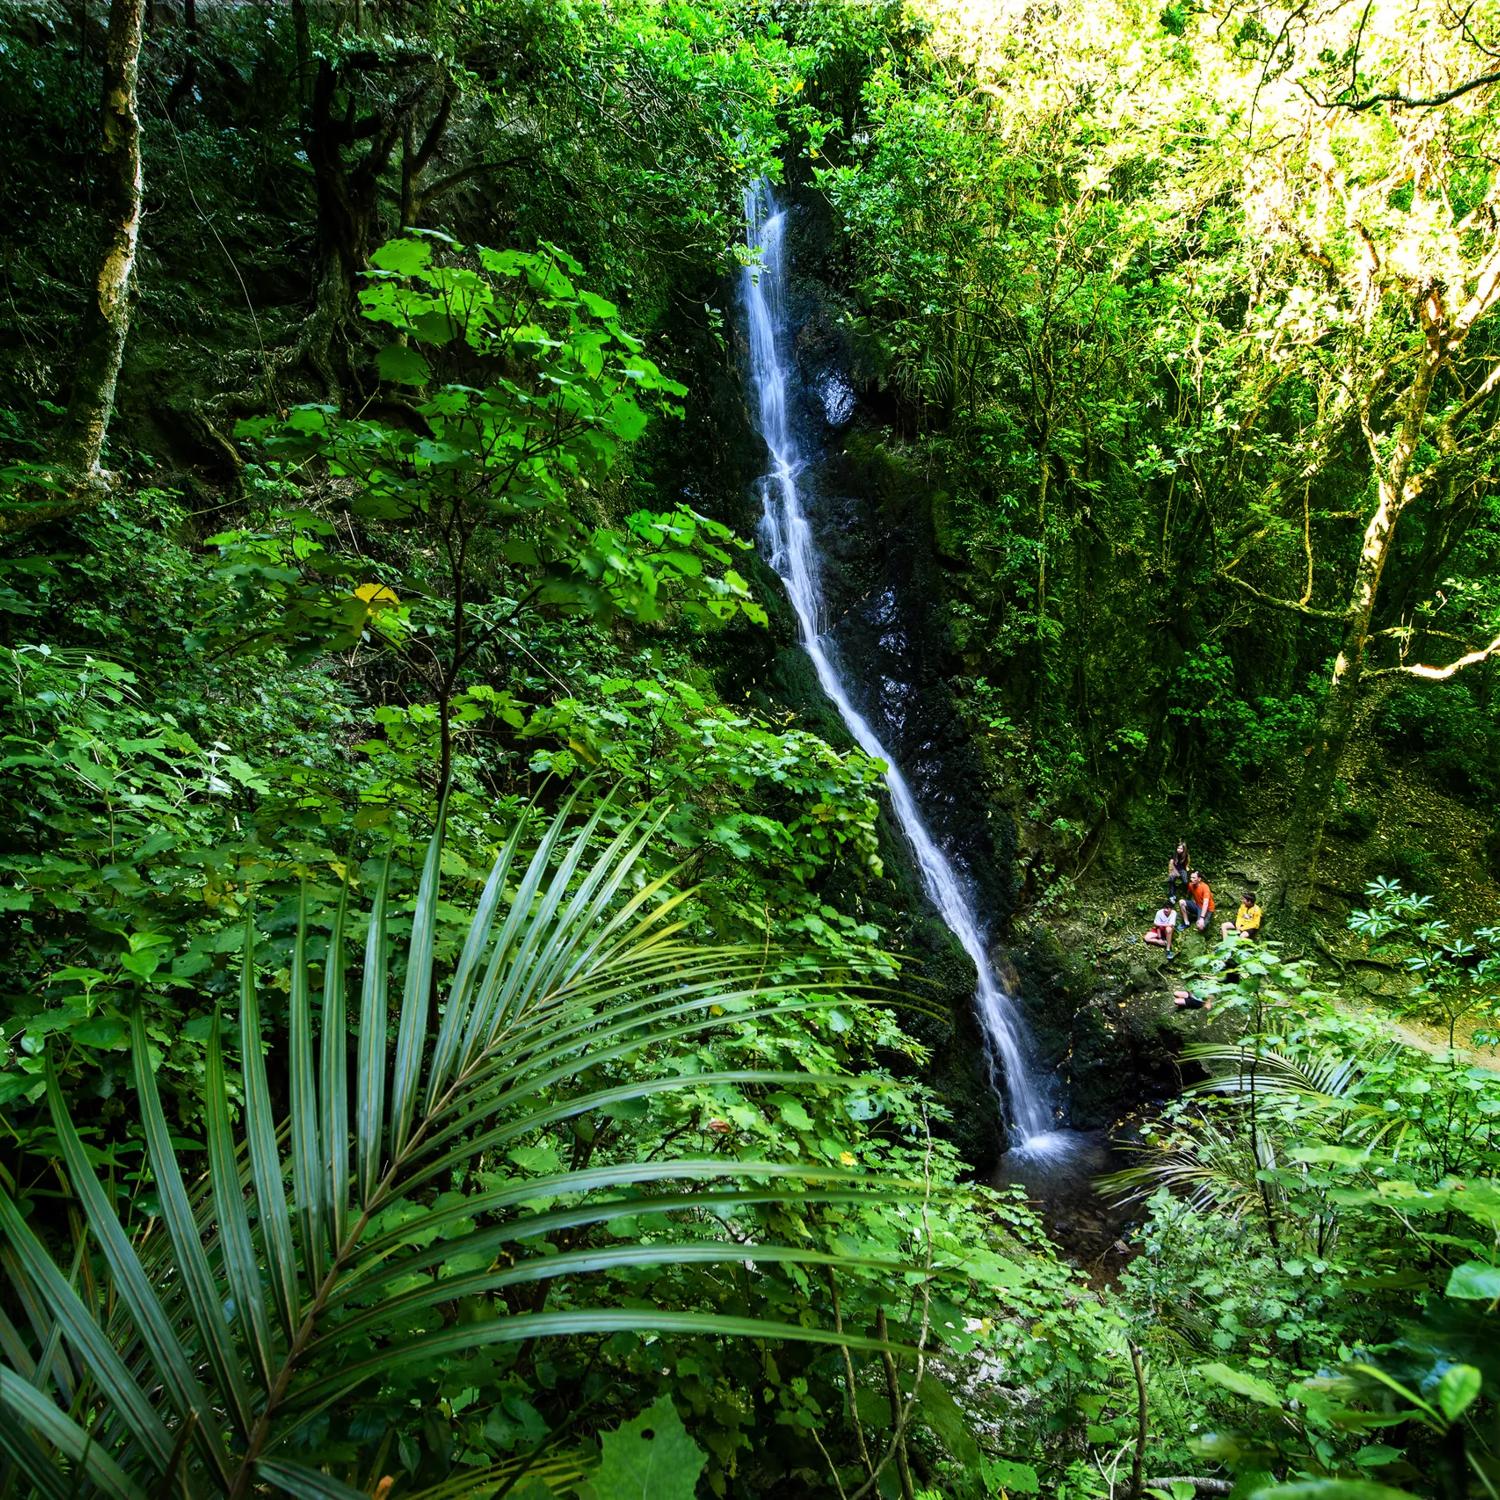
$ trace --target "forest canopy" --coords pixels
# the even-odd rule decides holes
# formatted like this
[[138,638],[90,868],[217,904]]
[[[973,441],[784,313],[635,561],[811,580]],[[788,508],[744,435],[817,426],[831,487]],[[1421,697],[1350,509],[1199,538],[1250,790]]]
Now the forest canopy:
[[16,0],[0,16],[0,281],[0,1462],[0,1496],[746,1497],[1373,1500],[1500,1495],[1500,713],[1500,4],[1493,0],[1241,0],[1078,6],[998,0]]

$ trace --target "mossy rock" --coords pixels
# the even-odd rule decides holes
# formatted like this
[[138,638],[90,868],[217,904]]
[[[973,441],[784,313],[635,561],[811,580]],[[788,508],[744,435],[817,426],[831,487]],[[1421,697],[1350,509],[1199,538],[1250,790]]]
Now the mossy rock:
[[1373,836],[1378,827],[1379,819],[1377,812],[1370,807],[1349,805],[1336,810],[1328,820],[1327,828],[1331,836],[1354,843],[1363,843]]
[[944,562],[960,566],[966,565],[968,558],[967,549],[963,546],[965,533],[952,494],[940,489],[932,491],[929,497],[929,509],[935,553]]
[[1170,1098],[1180,1088],[1179,1058],[1188,1037],[1201,1037],[1208,1012],[1181,1012],[1171,1003],[1172,978],[1155,970],[1145,958],[1118,954],[1107,972],[1094,963],[1092,946],[1072,945],[1052,924],[1033,922],[1019,935],[1012,953],[1024,997],[1035,997],[1027,1007],[1040,1058],[1051,1063],[1067,1100],[1068,1123],[1078,1129],[1108,1128],[1142,1104]]

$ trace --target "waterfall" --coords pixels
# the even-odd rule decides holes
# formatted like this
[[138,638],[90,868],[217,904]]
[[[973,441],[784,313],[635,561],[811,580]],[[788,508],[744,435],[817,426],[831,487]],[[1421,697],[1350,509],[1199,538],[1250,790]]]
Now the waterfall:
[[974,964],[977,976],[976,1007],[987,1044],[992,1081],[1007,1103],[1014,1144],[1033,1143],[1053,1130],[1054,1120],[1043,1085],[1029,1064],[1027,1041],[1016,1003],[1003,989],[993,969],[978,914],[951,860],[934,839],[901,768],[851,701],[824,627],[819,557],[797,484],[804,462],[790,423],[784,280],[783,215],[764,181],[746,190],[747,244],[760,258],[745,268],[743,290],[749,333],[751,378],[758,400],[758,426],[768,451],[769,465],[760,482],[763,513],[761,532],[771,566],[783,581],[799,624],[801,644],[814,666],[820,684],[861,749],[887,766],[886,780],[894,812],[914,854],[925,892]]

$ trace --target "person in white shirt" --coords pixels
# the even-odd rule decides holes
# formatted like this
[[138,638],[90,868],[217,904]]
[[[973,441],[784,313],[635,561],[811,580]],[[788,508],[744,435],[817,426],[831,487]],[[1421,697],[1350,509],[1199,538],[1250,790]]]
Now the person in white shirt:
[[1173,956],[1172,942],[1178,915],[1170,905],[1164,905],[1156,914],[1152,928],[1143,935],[1144,942],[1164,948],[1169,959]]

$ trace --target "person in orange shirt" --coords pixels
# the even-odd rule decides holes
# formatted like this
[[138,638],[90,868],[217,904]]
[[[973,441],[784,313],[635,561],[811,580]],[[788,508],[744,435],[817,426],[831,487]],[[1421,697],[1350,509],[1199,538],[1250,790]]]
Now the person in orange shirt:
[[1195,925],[1199,931],[1205,931],[1209,920],[1216,909],[1212,892],[1199,871],[1194,870],[1189,873],[1188,891],[1180,906],[1183,923]]

